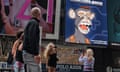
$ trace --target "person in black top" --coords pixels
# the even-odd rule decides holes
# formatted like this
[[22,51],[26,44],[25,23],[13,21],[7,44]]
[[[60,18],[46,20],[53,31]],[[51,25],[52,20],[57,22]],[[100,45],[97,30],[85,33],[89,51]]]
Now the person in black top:
[[23,58],[25,65],[26,63],[27,68],[27,72],[40,72],[39,69],[40,71],[39,67],[40,69],[39,65],[40,61],[39,50],[39,40],[40,36],[39,25],[41,13],[41,10],[37,7],[35,7],[31,9],[31,13],[32,17],[28,23],[25,29],[24,30],[24,34],[23,49]]
[[57,56],[57,52],[56,48],[57,48],[53,43],[49,43],[46,48],[44,54],[44,55],[46,59],[46,67],[48,71],[49,72],[56,72],[56,67],[58,59]]
[[15,61],[16,59],[16,64],[17,66],[16,65],[17,69],[16,67],[15,72],[25,72],[23,59],[22,54],[23,42],[23,33],[20,38],[21,41],[19,42],[16,52]]
[[22,45],[23,41],[23,31],[18,31],[16,35],[17,39],[14,43],[12,49],[12,55],[13,57],[15,62],[14,63],[14,72],[26,72],[24,70],[24,66],[22,54],[22,50],[23,46],[22,48],[23,43]]

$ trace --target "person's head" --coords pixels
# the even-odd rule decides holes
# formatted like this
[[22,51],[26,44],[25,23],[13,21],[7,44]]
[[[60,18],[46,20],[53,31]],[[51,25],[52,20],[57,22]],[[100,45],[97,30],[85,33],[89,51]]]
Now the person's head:
[[55,44],[51,42],[50,42],[47,47],[50,48],[50,49],[55,47]]
[[18,39],[21,39],[23,34],[23,31],[18,31],[16,35],[17,40]]
[[51,51],[52,51],[55,46],[54,43],[50,42],[46,47],[44,54],[44,55],[46,59],[47,57]]
[[37,18],[39,19],[41,16],[41,12],[40,8],[36,7],[34,7],[31,9],[31,13],[32,17]]
[[94,54],[92,49],[87,49],[86,52],[87,56],[93,56]]

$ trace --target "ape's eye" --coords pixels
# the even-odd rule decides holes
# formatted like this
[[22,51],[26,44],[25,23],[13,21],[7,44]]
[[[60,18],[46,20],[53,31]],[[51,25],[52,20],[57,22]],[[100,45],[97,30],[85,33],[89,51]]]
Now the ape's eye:
[[91,25],[88,26],[91,27]]
[[91,27],[91,25],[86,25],[87,27]]
[[84,17],[80,17],[81,20],[85,18]]
[[91,20],[92,20],[91,17],[87,16],[88,19]]

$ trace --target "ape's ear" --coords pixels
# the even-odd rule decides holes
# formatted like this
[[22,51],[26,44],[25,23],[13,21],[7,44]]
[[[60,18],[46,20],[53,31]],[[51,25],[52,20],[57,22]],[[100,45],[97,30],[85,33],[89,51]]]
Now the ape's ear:
[[71,8],[70,10],[69,8],[69,13],[68,13],[70,18],[75,19],[73,18],[77,18],[76,17],[75,11]]

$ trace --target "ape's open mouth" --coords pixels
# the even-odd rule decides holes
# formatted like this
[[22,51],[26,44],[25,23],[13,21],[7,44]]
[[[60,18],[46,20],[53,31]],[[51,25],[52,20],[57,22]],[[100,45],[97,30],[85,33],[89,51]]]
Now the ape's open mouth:
[[80,32],[84,34],[88,34],[90,30],[91,24],[92,23],[85,22],[81,22],[80,24],[79,22],[78,28]]
[[86,25],[82,24],[80,24],[80,28],[83,30],[87,30],[88,28]]

